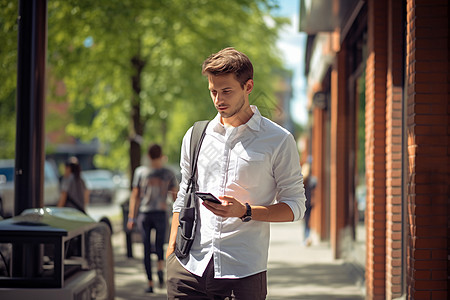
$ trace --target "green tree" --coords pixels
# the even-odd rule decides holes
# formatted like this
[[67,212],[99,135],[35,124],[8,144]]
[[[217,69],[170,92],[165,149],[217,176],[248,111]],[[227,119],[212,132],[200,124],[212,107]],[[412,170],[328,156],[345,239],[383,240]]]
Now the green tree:
[[[95,157],[95,163],[100,167],[133,171],[140,163],[141,147],[151,142],[162,143],[172,162],[178,161],[182,136],[195,120],[212,118],[216,113],[208,94],[206,79],[201,76],[201,64],[208,55],[225,47],[232,46],[248,54],[254,64],[256,86],[251,98],[268,113],[275,106],[272,70],[281,66],[275,46],[278,30],[285,20],[270,17],[273,1],[255,0],[233,0],[227,1],[205,0],[168,0],[164,1],[102,0],[48,0],[48,83],[47,101],[70,101],[69,116],[61,116],[61,121],[49,120],[52,128],[67,123],[66,132],[87,142],[97,138],[104,147],[103,151]],[[56,82],[64,82],[66,92],[63,96],[59,95]]]
[[0,78],[1,82],[0,95],[0,159],[9,158],[14,157],[15,149],[15,130],[16,126],[15,107],[17,72],[17,33],[18,29],[17,22],[17,13],[18,9],[16,1],[13,2],[5,0],[0,0]]

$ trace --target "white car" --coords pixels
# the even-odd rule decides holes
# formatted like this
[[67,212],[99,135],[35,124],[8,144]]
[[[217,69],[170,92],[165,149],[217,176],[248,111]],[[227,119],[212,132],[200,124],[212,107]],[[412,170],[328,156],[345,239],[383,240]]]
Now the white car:
[[[8,159],[6,160],[0,160],[0,215],[5,218],[13,215],[15,202],[14,199],[14,159]],[[57,205],[60,193],[59,186],[59,181],[55,170],[49,161],[45,161],[44,166],[44,206],[53,206]]]
[[95,170],[90,170],[82,171],[81,175],[86,184],[87,189],[90,191],[90,204],[99,203],[112,203],[114,200],[116,192],[116,185],[113,178],[113,173],[107,170],[97,169]]

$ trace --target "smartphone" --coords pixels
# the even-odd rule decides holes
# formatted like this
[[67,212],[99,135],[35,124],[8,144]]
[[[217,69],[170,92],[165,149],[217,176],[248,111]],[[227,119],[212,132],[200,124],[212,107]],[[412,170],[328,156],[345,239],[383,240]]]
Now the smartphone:
[[199,192],[195,192],[196,195],[200,198],[205,201],[210,201],[214,203],[221,204],[223,203],[212,194],[211,193]]

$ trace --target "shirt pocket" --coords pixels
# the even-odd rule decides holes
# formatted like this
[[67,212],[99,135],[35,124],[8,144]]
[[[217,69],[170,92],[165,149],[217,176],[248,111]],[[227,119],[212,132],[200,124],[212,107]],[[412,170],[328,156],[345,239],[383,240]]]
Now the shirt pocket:
[[264,162],[265,154],[252,151],[246,151],[241,153],[236,160],[235,169],[235,174],[234,181],[239,185],[243,187],[248,188],[257,186],[261,184],[262,175],[264,172]]

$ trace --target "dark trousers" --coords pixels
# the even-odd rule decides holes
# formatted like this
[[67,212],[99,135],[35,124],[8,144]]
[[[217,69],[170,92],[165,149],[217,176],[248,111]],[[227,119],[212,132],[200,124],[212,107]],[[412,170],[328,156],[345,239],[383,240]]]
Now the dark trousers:
[[151,236],[151,232],[154,228],[156,232],[155,245],[155,250],[159,260],[164,260],[164,254],[163,247],[165,239],[166,227],[166,213],[163,211],[156,211],[158,212],[139,213],[137,220],[137,224],[142,236],[142,240],[144,245],[144,263],[147,275],[148,281],[152,280],[152,275],[151,252],[152,247]]
[[168,299],[171,300],[177,299],[196,300],[219,299],[223,300],[227,299],[246,300],[261,300],[266,299],[267,287],[266,271],[248,277],[237,279],[214,279],[214,264],[212,258],[209,263],[202,277],[197,276],[187,271],[178,261],[175,254],[171,254],[167,260],[167,285]]

